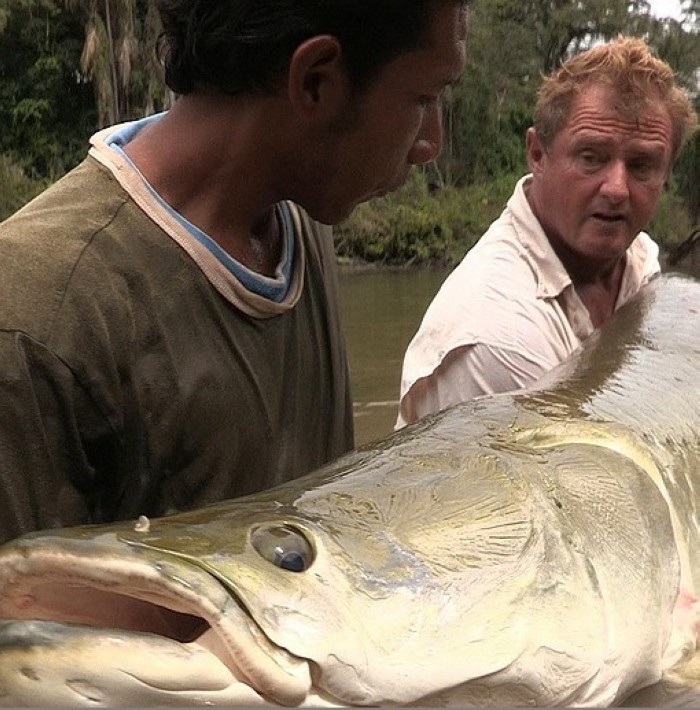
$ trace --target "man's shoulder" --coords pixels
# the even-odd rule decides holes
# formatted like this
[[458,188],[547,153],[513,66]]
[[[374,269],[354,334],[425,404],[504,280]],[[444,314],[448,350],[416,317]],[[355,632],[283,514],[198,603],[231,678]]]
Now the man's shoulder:
[[35,253],[52,252],[52,262],[59,261],[66,251],[80,250],[91,237],[110,223],[126,200],[126,196],[109,174],[91,158],[88,158],[24,206],[0,225],[0,249],[3,253],[31,251]]
[[456,271],[447,279],[427,310],[421,328],[433,338],[443,340],[451,347],[479,343],[494,345],[502,345],[520,340],[519,332],[525,332],[547,316],[538,297],[535,279],[526,270],[507,272],[495,268],[482,270],[467,268],[460,272]]
[[[82,290],[86,303],[95,303],[108,285],[106,281],[112,266],[112,255],[118,240],[112,233],[127,231],[126,226],[118,227],[119,213],[128,199],[116,182],[94,161],[88,159],[57,182],[0,225],[0,329],[21,331],[40,340],[45,339],[55,323],[57,314],[64,305],[70,292],[75,299]],[[100,239],[94,239],[98,235],[105,235]]]
[[506,301],[510,300],[523,301],[535,300],[537,295],[537,285],[536,274],[531,264],[526,251],[514,231],[492,226],[447,277],[437,297],[451,303],[456,307],[473,309],[475,305],[486,306],[495,301]]

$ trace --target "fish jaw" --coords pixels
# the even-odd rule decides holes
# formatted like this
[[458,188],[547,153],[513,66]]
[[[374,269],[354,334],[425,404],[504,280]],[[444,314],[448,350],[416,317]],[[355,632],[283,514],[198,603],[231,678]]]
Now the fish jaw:
[[135,632],[106,631],[85,626],[48,622],[15,621],[0,623],[0,705],[69,707],[224,704],[239,705],[262,705],[266,701],[248,685],[237,680],[226,665],[217,657],[197,643],[182,644],[168,638]]
[[36,706],[42,693],[50,706],[125,706],[163,704],[303,705],[311,693],[310,664],[271,643],[231,594],[214,577],[180,560],[159,555],[157,560],[147,551],[132,548],[108,533],[86,546],[83,541],[60,538],[22,541],[0,557],[0,706],[22,705],[25,698]]

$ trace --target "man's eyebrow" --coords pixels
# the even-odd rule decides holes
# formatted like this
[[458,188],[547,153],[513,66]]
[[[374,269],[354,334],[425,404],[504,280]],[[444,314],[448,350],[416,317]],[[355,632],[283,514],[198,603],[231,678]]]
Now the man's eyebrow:
[[663,147],[654,145],[655,146],[635,146],[630,149],[630,156],[633,158],[649,158],[653,160],[664,160],[667,151]]
[[[577,135],[573,143],[573,147],[577,150],[584,150],[589,148],[596,149],[605,149],[609,148],[615,144],[614,139],[595,133],[582,133]],[[645,143],[633,143],[628,145],[624,152],[628,155],[634,157],[650,157],[654,159],[663,159],[665,152],[665,148],[661,145]]]
[[612,139],[593,133],[580,133],[574,136],[574,143],[575,147],[586,146],[604,147],[614,143]]

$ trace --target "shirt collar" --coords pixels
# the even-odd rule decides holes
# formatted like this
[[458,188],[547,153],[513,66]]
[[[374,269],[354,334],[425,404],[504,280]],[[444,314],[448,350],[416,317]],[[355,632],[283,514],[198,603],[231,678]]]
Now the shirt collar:
[[529,255],[537,283],[537,297],[545,299],[558,297],[567,287],[572,285],[571,278],[547,238],[526,197],[525,190],[532,177],[530,173],[519,179],[513,194],[508,202],[508,207],[514,218],[514,226],[518,237],[523,247]]

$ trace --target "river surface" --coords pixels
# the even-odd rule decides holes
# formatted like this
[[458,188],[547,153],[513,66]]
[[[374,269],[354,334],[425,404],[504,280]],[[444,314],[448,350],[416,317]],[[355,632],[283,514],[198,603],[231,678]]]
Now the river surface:
[[403,270],[340,270],[340,295],[352,382],[356,441],[357,446],[383,437],[392,432],[397,417],[401,369],[405,349],[419,325],[425,310],[450,270],[412,268]]

